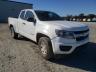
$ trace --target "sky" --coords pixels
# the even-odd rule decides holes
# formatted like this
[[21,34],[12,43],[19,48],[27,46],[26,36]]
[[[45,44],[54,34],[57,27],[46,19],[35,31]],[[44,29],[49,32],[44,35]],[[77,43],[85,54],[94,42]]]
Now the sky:
[[33,8],[36,10],[39,10],[37,9],[41,10],[45,10],[52,11],[56,13],[57,13],[62,16],[73,15],[77,15],[81,13],[84,13],[85,15],[90,14],[96,14],[96,0],[11,0],[14,1],[21,2],[33,4]]

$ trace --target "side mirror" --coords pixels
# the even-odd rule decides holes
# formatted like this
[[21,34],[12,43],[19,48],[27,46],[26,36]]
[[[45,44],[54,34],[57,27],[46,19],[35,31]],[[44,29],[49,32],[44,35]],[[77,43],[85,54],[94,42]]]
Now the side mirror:
[[34,22],[34,18],[28,18],[27,21],[32,22]]

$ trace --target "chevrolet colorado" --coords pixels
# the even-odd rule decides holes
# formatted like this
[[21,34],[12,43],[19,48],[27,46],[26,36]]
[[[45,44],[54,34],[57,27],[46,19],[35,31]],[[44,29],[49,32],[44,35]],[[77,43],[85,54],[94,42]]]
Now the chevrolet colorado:
[[40,47],[40,51],[42,55],[45,59],[49,59],[53,57],[56,54],[71,54],[76,48],[85,44],[88,43],[89,39],[89,27],[86,25],[78,22],[64,21],[60,16],[53,12],[48,11],[36,10],[28,9],[24,9],[23,11],[22,9],[18,17],[19,18],[13,18],[9,17],[8,20],[9,27],[11,31],[11,36],[16,39],[17,37],[18,39],[21,35],[38,43],[39,47]]

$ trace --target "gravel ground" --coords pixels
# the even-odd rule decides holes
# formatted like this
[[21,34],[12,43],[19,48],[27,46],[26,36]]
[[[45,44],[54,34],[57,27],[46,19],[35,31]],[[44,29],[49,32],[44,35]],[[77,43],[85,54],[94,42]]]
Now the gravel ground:
[[89,23],[90,31],[91,29],[90,34],[91,34],[90,37],[90,42],[86,48],[80,50],[78,53],[74,54],[71,56],[64,58],[62,56],[62,58],[50,61],[44,60],[41,56],[39,52],[39,50],[37,44],[25,38],[23,38],[20,40],[16,40],[11,38],[9,28],[8,30],[8,25],[3,23],[1,23],[0,26],[0,72],[86,72],[90,71],[92,72],[96,72],[96,26],[95,24],[91,25]]

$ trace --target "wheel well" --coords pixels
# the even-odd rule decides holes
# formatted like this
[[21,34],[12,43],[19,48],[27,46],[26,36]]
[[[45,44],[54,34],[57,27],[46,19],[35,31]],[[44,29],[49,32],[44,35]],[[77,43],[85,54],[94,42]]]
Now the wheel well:
[[46,37],[50,39],[47,35],[40,33],[38,33],[36,37],[37,44],[39,40],[41,37]]
[[43,37],[47,37],[49,39],[48,43],[49,41],[50,49],[50,54],[49,52],[50,56],[54,57],[52,56],[54,56],[53,52],[53,48],[51,40],[47,35],[40,33],[38,33],[36,37],[37,41],[38,44],[40,38]]
[[13,27],[14,26],[10,24],[9,28]]

